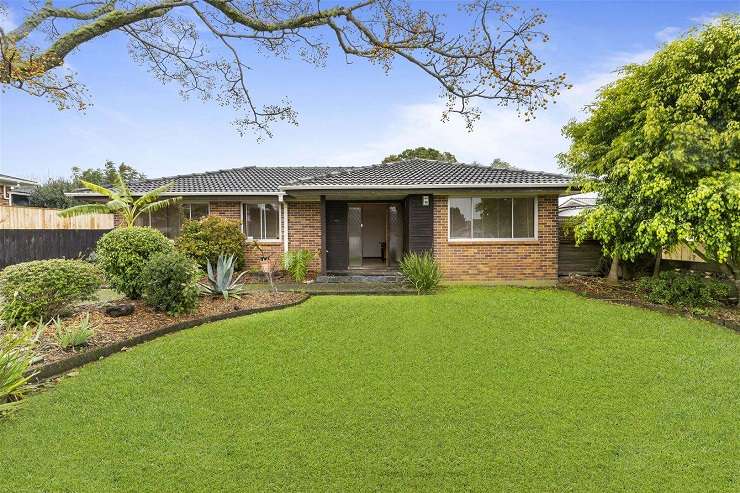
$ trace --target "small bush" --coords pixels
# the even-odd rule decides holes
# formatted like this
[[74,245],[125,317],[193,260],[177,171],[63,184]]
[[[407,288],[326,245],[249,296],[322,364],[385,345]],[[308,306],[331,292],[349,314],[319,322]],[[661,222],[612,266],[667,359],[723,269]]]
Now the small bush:
[[661,272],[657,278],[643,277],[637,282],[638,290],[645,294],[646,299],[654,304],[671,305],[691,309],[704,308],[717,305],[720,301],[726,299],[729,294],[729,287],[725,284],[715,280],[707,279],[695,274],[687,274],[674,271]]
[[166,312],[171,315],[191,312],[195,309],[199,292],[197,283],[200,273],[194,261],[179,252],[155,254],[146,264],[142,272],[143,282],[142,294],[145,302],[157,310]]
[[0,335],[0,414],[7,412],[16,405],[29,386],[28,382],[32,376],[27,374],[33,362],[33,348],[38,338],[38,334],[34,335],[31,330],[27,329],[21,332],[10,332]]
[[283,267],[290,275],[295,282],[301,283],[305,281],[308,273],[309,266],[315,257],[314,253],[308,250],[302,249],[294,251],[290,251],[283,254],[282,261]]
[[160,232],[150,228],[142,227],[127,227],[125,228],[117,228],[103,235],[97,244],[96,253],[96,261],[105,273],[112,287],[132,299],[137,299],[141,297],[143,283],[142,272],[148,260],[157,253],[168,253],[173,251],[172,243]]
[[0,296],[5,300],[0,313],[0,317],[7,325],[14,326],[41,319],[48,319],[58,315],[71,304],[83,300],[90,299],[101,284],[102,278],[100,271],[92,264],[77,260],[52,259],[21,263],[7,267],[0,273]]
[[437,287],[442,278],[442,274],[438,264],[431,253],[426,251],[420,254],[412,252],[405,254],[401,260],[399,267],[409,283],[415,288],[418,294],[426,293],[431,291]]
[[215,216],[209,216],[200,220],[194,221],[188,221],[184,224],[180,235],[176,238],[175,245],[178,250],[196,261],[201,268],[205,271],[208,261],[216,265],[219,255],[233,255],[235,259],[235,269],[242,270],[245,260],[246,239],[238,222]]
[[91,337],[94,335],[94,328],[91,322],[89,312],[80,322],[75,324],[65,323],[59,318],[54,320],[55,336],[57,342],[62,349],[68,349],[86,345]]

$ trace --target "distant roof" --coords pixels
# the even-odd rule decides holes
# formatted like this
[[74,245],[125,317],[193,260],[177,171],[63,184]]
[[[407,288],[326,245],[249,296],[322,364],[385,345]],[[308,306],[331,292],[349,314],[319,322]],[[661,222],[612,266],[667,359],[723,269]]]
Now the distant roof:
[[457,163],[420,159],[410,159],[397,162],[340,170],[331,173],[297,180],[282,187],[283,190],[324,189],[401,188],[494,188],[543,187],[566,188],[570,181],[570,177],[558,174],[512,169],[495,168],[484,165]]
[[11,175],[0,174],[0,182],[10,183],[14,184],[35,185],[39,185],[39,183],[35,181],[27,179],[10,176]]

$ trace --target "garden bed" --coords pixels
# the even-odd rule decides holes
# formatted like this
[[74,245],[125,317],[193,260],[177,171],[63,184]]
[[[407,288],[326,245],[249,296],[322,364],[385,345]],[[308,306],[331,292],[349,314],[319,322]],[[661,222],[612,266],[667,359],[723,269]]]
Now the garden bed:
[[727,306],[722,306],[707,308],[705,313],[696,313],[689,310],[670,306],[653,304],[643,298],[638,291],[635,282],[627,281],[621,281],[617,284],[609,282],[603,278],[580,276],[570,276],[559,281],[559,287],[587,297],[615,303],[641,307],[664,312],[678,314],[691,318],[697,318],[719,324],[740,332],[740,310]]
[[255,292],[244,295],[241,299],[231,298],[227,301],[222,298],[203,297],[195,311],[189,314],[174,316],[155,311],[140,300],[135,301],[123,300],[119,301],[133,303],[135,307],[134,313],[128,316],[112,317],[104,313],[105,304],[83,306],[78,313],[66,320],[73,322],[78,321],[89,312],[91,321],[95,328],[95,332],[85,347],[65,350],[58,345],[55,339],[53,326],[49,326],[42,335],[35,352],[41,358],[31,369],[38,373],[37,378],[46,378],[63,372],[80,365],[165,334],[213,321],[251,313],[290,306],[304,301],[307,297],[305,293],[283,292]]

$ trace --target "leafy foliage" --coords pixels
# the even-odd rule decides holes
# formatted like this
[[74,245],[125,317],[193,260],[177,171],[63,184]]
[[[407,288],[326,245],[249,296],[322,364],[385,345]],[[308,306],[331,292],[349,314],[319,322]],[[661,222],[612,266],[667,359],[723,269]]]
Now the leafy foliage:
[[430,251],[425,251],[420,254],[413,252],[406,253],[402,258],[399,267],[406,278],[407,282],[416,289],[418,294],[426,293],[430,292],[437,287],[442,278],[442,274],[438,264]]
[[238,282],[246,272],[242,272],[234,279],[235,256],[231,255],[220,255],[217,261],[215,271],[210,261],[207,264],[208,284],[200,283],[200,287],[205,294],[214,295],[222,295],[226,301],[230,295],[240,299],[240,297],[244,290],[244,284]]
[[490,164],[491,168],[504,169],[515,169],[515,167],[508,162],[499,158],[494,158]]
[[704,278],[695,274],[689,274],[672,271],[661,272],[657,278],[643,277],[638,282],[638,289],[645,294],[647,299],[652,303],[675,306],[692,309],[716,306],[721,301],[726,299],[729,293],[728,285],[718,281]]
[[66,192],[70,192],[75,189],[75,185],[69,180],[62,178],[50,178],[43,184],[34,188],[29,197],[30,206],[36,207],[66,209],[80,203],[75,199],[64,195]]
[[0,415],[17,406],[19,400],[29,388],[29,381],[33,375],[28,373],[34,358],[33,348],[37,341],[39,333],[35,334],[26,326],[22,332],[10,331],[0,335]]
[[412,159],[416,158],[450,162],[457,162],[456,158],[452,153],[444,151],[444,152],[433,148],[420,147],[416,148],[409,148],[396,155],[394,154],[388,156],[383,159],[382,163],[388,163],[408,159]]
[[315,259],[315,253],[305,249],[300,249],[295,251],[290,251],[283,254],[282,261],[283,267],[291,276],[294,281],[300,283],[305,282],[310,264]]
[[246,240],[238,221],[231,220],[216,216],[209,216],[196,221],[185,221],[180,234],[175,241],[175,248],[198,262],[201,268],[206,269],[208,262],[217,263],[219,255],[233,255],[235,262],[235,270],[241,270],[244,266],[245,260]]
[[76,323],[64,322],[59,318],[53,319],[54,329],[54,334],[58,345],[63,349],[68,349],[86,345],[91,337],[94,335],[94,327],[90,319],[90,315],[88,312],[83,319]]
[[132,195],[124,178],[120,173],[116,173],[114,184],[116,188],[111,189],[80,179],[81,184],[89,190],[109,199],[107,203],[94,203],[75,206],[59,212],[59,217],[71,217],[89,214],[106,213],[117,213],[122,217],[124,224],[128,227],[133,226],[137,218],[142,214],[161,210],[180,202],[181,197],[158,200],[160,196],[173,186],[173,182],[167,183],[148,192],[137,198]]
[[145,280],[142,275],[145,265],[152,256],[159,253],[168,253],[173,251],[173,245],[162,233],[151,228],[137,227],[129,227],[127,228],[117,228],[103,235],[97,243],[96,252],[96,262],[101,267],[112,287],[132,299],[140,298]]
[[166,312],[171,315],[175,315],[192,312],[196,307],[199,293],[197,282],[201,274],[193,260],[178,252],[171,252],[157,254],[151,257],[146,264],[142,273],[143,282],[142,297],[145,302],[157,310]]
[[[591,236],[603,243],[606,255],[632,260],[644,253],[654,253],[684,242],[705,258],[720,263],[737,281],[740,277],[740,124],[738,93],[740,81],[740,17],[731,16],[666,45],[645,64],[624,66],[619,80],[601,89],[588,118],[582,122],[571,122],[564,129],[564,134],[571,139],[570,149],[559,156],[560,164],[577,175],[581,190],[599,192],[599,205],[584,214],[583,221],[576,230],[577,240]],[[698,251],[703,244],[704,254]]]
[[102,168],[92,168],[82,169],[76,166],[72,168],[73,181],[77,187],[82,186],[82,182],[84,181],[103,186],[108,186],[117,182],[117,176],[120,175],[126,183],[130,183],[145,179],[147,176],[133,167],[122,162],[118,166],[112,160],[107,160]]
[[85,261],[58,259],[50,259],[16,264],[5,268],[0,274],[0,296],[5,300],[0,312],[0,318],[11,327],[42,318],[47,319],[57,316],[71,304],[78,301],[90,299],[101,284],[101,272],[93,265]]

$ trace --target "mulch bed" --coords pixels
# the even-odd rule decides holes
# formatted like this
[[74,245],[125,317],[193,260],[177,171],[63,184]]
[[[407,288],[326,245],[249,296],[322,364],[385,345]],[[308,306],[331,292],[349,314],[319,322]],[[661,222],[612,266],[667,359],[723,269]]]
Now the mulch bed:
[[687,317],[705,320],[727,327],[740,332],[740,310],[734,307],[724,306],[709,308],[706,314],[693,313],[687,309],[682,309],[669,306],[653,304],[643,298],[637,290],[635,282],[621,281],[616,284],[608,282],[605,278],[578,276],[570,276],[559,281],[559,287],[587,297],[615,303],[641,307],[663,312],[677,314]]
[[34,368],[45,366],[103,348],[178,324],[201,320],[206,322],[225,314],[250,310],[258,311],[268,308],[294,304],[303,300],[308,296],[304,293],[284,292],[254,292],[242,296],[241,299],[231,298],[227,301],[220,297],[201,297],[198,306],[194,312],[186,315],[171,316],[164,313],[155,311],[141,301],[121,300],[112,304],[131,302],[135,305],[135,311],[131,315],[119,317],[110,317],[103,312],[105,304],[82,306],[80,311],[64,321],[73,322],[79,321],[89,312],[96,331],[85,347],[64,350],[55,342],[53,326],[48,327],[41,338],[35,352],[42,359],[35,364]]

